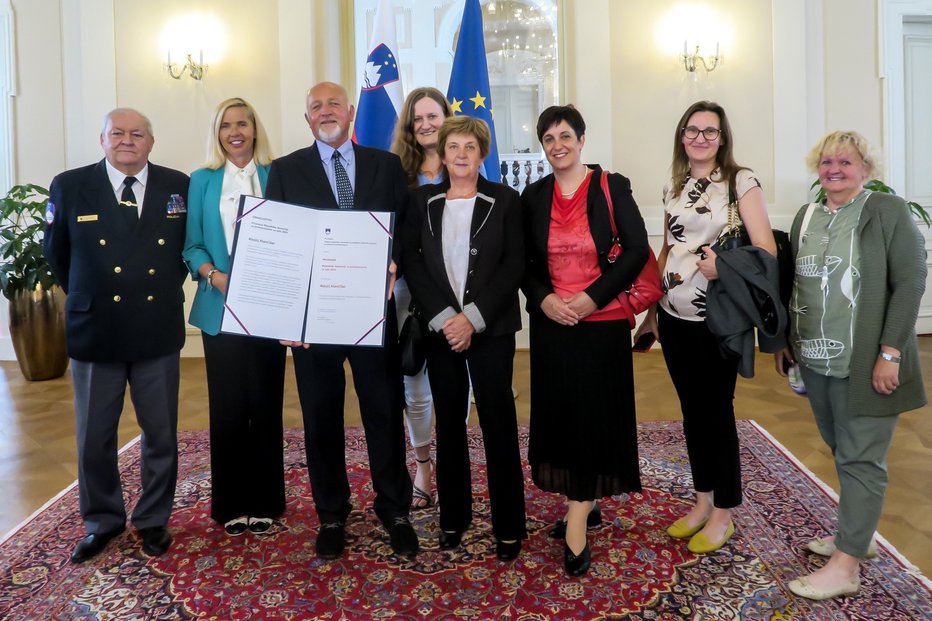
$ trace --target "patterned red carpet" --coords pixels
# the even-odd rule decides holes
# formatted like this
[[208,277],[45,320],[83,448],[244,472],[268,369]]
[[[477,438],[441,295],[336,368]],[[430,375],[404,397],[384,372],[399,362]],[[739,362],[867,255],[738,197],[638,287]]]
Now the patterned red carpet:
[[[490,528],[481,437],[470,436],[475,476],[475,521],[457,552],[439,551],[435,508],[413,514],[423,550],[413,563],[394,558],[386,536],[371,510],[372,496],[361,429],[346,432],[355,509],[348,524],[348,551],[339,561],[322,561],[313,554],[317,525],[303,461],[303,440],[300,430],[287,431],[286,456],[289,505],[283,518],[268,534],[230,537],[208,519],[209,487],[207,432],[184,433],[176,508],[170,526],[176,540],[168,554],[158,559],[144,558],[131,531],[114,541],[101,556],[81,566],[68,563],[70,548],[83,534],[77,508],[77,489],[70,488],[0,544],[0,618],[7,620],[275,619],[548,620],[634,619],[655,621],[678,619],[752,620],[881,619],[932,619],[932,591],[928,580],[910,571],[885,543],[878,558],[864,565],[860,594],[833,602],[815,603],[793,597],[784,585],[824,561],[804,551],[807,539],[831,532],[835,501],[754,423],[740,423],[746,499],[736,518],[737,534],[722,551],[698,558],[687,551],[685,541],[670,540],[663,528],[687,508],[689,476],[679,423],[643,423],[639,427],[644,493],[602,502],[606,524],[590,534],[594,564],[585,579],[566,578],[562,566],[562,543],[546,537],[551,523],[562,516],[562,502],[526,483],[529,538],[516,562],[504,564],[496,560]],[[138,444],[133,444],[121,455],[129,498],[138,495]]]

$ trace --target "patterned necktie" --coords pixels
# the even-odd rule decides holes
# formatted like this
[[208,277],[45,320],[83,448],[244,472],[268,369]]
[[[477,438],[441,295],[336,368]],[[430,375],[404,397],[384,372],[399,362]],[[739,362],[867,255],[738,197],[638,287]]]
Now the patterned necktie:
[[135,194],[132,188],[137,180],[132,176],[127,176],[124,181],[124,189],[121,196],[120,207],[119,212],[127,224],[135,225],[138,221],[138,206]]
[[337,196],[340,209],[352,209],[354,204],[353,191],[348,175],[341,161],[341,156],[340,152],[335,150],[332,157],[337,191]]

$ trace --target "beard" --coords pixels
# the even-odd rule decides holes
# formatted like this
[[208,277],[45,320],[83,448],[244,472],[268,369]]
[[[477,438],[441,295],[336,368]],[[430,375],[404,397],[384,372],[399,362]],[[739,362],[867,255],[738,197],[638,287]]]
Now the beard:
[[339,125],[339,123],[335,123],[332,129],[328,130],[321,126],[318,127],[318,138],[328,144],[338,139],[344,133],[344,128]]

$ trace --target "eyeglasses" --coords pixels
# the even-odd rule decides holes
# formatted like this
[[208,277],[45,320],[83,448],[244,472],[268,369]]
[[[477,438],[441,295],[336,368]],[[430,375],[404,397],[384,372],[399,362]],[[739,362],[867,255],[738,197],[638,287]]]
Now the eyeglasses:
[[720,129],[712,127],[708,127],[704,129],[700,129],[694,126],[687,126],[681,130],[684,136],[688,139],[693,140],[699,137],[700,132],[708,142],[715,141],[721,133]]

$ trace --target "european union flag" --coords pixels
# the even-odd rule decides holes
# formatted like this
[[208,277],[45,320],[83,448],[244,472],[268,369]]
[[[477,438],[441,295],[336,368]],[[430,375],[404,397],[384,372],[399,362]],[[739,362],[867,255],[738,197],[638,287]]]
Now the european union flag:
[[491,149],[480,170],[481,174],[488,180],[500,182],[501,176],[492,110],[492,106],[481,11],[479,0],[466,0],[447,96],[454,114],[463,114],[482,119],[488,124],[491,131]]

